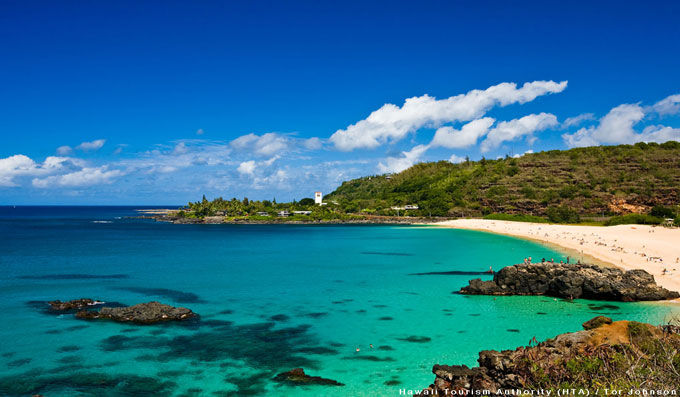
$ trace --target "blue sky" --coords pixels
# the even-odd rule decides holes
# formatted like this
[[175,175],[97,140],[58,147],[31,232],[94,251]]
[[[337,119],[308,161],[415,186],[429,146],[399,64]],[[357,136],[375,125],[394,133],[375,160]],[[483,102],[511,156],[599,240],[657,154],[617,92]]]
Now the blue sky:
[[399,170],[419,161],[474,159],[580,146],[680,139],[680,30],[677,25],[679,2],[390,2],[130,2],[49,2],[1,1],[0,7],[0,204],[182,204],[201,195],[286,200],[311,196],[313,190],[331,191],[342,181],[355,177]]

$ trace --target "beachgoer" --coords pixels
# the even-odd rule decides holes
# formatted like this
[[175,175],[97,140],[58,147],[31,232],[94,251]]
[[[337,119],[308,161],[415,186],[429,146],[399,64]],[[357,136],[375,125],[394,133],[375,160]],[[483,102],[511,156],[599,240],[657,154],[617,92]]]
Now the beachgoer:
[[567,264],[569,264],[570,260],[570,258],[571,257],[567,256],[566,261]]

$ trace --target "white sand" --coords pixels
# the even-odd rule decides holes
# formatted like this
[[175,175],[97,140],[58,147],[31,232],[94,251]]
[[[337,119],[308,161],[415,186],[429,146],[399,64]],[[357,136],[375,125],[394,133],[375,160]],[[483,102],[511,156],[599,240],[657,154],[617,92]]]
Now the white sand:
[[[579,256],[572,259],[574,262],[581,258],[580,254],[592,257],[598,260],[626,270],[635,269],[644,269],[653,275],[658,284],[670,290],[680,291],[680,228],[669,228],[640,225],[623,225],[606,227],[561,225],[517,222],[477,219],[457,219],[433,224],[445,227],[485,231],[536,240],[563,247]],[[532,258],[533,262],[540,258]],[[664,274],[663,269],[669,271]],[[517,258],[520,263],[522,258]]]

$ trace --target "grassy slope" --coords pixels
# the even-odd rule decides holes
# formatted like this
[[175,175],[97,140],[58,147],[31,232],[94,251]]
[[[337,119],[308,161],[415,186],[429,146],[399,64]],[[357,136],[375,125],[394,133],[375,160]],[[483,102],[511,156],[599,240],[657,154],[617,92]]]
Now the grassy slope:
[[673,205],[680,203],[680,143],[668,142],[664,144],[644,144],[579,148],[562,151],[549,151],[525,155],[521,157],[453,164],[445,161],[418,164],[398,174],[366,177],[345,182],[326,199],[339,202],[345,207],[355,207],[359,210],[367,208],[386,211],[390,206],[416,203],[426,210],[434,209],[433,215],[476,216],[486,213],[499,212],[518,214],[544,215],[548,207],[564,204],[579,211],[583,215],[601,215],[631,212],[630,208],[613,208],[612,204],[625,202],[636,206]]

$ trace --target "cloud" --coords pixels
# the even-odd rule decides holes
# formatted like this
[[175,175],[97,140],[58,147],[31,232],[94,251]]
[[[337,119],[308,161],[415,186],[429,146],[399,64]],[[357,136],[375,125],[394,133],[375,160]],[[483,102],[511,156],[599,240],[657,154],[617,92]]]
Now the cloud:
[[481,152],[487,152],[500,146],[503,142],[516,140],[523,137],[531,144],[536,138],[532,135],[536,132],[555,127],[559,124],[555,115],[546,113],[528,115],[518,119],[498,123],[494,128],[490,130],[480,147]]
[[433,147],[440,146],[452,149],[457,148],[464,148],[476,144],[478,139],[486,134],[495,121],[493,118],[488,117],[480,119],[474,120],[462,126],[461,130],[457,130],[449,126],[442,127],[437,130],[433,139],[430,145]]
[[585,113],[577,116],[568,118],[561,124],[561,128],[566,129],[579,125],[586,121],[590,121],[595,119],[595,117],[593,113]]
[[37,164],[31,159],[24,155],[18,154],[6,158],[0,159],[0,186],[17,186],[13,179],[18,176],[29,174],[35,170]]
[[50,156],[45,159],[43,163],[37,163],[29,157],[21,154],[17,154],[0,160],[0,186],[11,187],[18,186],[14,178],[25,176],[36,176],[50,174],[63,169],[71,169],[82,166],[85,163],[81,160],[67,157]]
[[381,173],[395,173],[400,172],[412,166],[419,161],[429,148],[429,145],[417,145],[409,151],[404,151],[400,157],[389,157],[385,159],[385,163],[381,162],[378,165],[378,171]]
[[502,83],[483,90],[473,90],[466,93],[439,100],[428,95],[406,99],[402,107],[392,104],[386,104],[372,113],[365,119],[335,132],[329,139],[338,150],[347,151],[362,148],[375,148],[387,142],[395,142],[401,140],[408,134],[422,128],[436,128],[446,123],[472,120],[481,117],[493,107],[532,101],[539,96],[563,91],[567,85],[567,81],[557,83],[553,81],[536,81],[526,83],[519,89],[515,83]]
[[241,162],[237,169],[237,171],[241,174],[249,175],[253,175],[256,166],[256,162],[252,160],[249,161]]
[[112,183],[114,178],[124,175],[121,170],[108,170],[107,166],[99,167],[86,167],[74,172],[61,175],[55,175],[44,178],[33,178],[32,185],[39,188],[46,188],[52,186],[71,187],[95,185]]
[[259,155],[268,156],[285,151],[289,148],[289,138],[277,133],[271,132],[259,136],[252,133],[241,136],[231,141],[231,146],[240,150],[247,150]]
[[302,145],[307,149],[312,150],[317,150],[321,148],[322,146],[322,140],[316,137],[311,137],[313,138],[306,139],[304,140]]
[[89,142],[82,142],[80,145],[76,146],[76,149],[84,151],[95,151],[101,148],[105,144],[106,140],[104,139],[99,139]]
[[179,155],[187,153],[189,150],[185,142],[179,142],[174,148],[172,152],[173,155]]
[[200,128],[196,131],[196,135],[202,135],[204,134],[204,130],[201,128]]
[[511,157],[515,158],[519,158],[527,154],[531,154],[535,152],[534,151],[530,149],[521,154],[515,154]]
[[70,146],[64,145],[65,146],[61,146],[56,149],[57,154],[62,155],[67,155],[71,154],[73,150]]
[[454,154],[447,160],[450,162],[456,164],[464,162],[467,160],[465,157],[458,156]]
[[661,143],[669,141],[680,141],[680,129],[661,125],[652,125],[645,128],[639,136],[640,141],[645,142],[654,142]]
[[658,102],[652,106],[653,111],[662,116],[675,114],[680,113],[680,94],[678,94],[669,96]]
[[610,144],[631,143],[642,138],[634,131],[633,127],[644,118],[645,114],[644,109],[638,104],[622,104],[610,110],[609,113],[600,119],[598,125],[580,129],[574,133],[570,134],[563,134],[562,137],[569,147],[574,147],[593,146],[601,144]]

